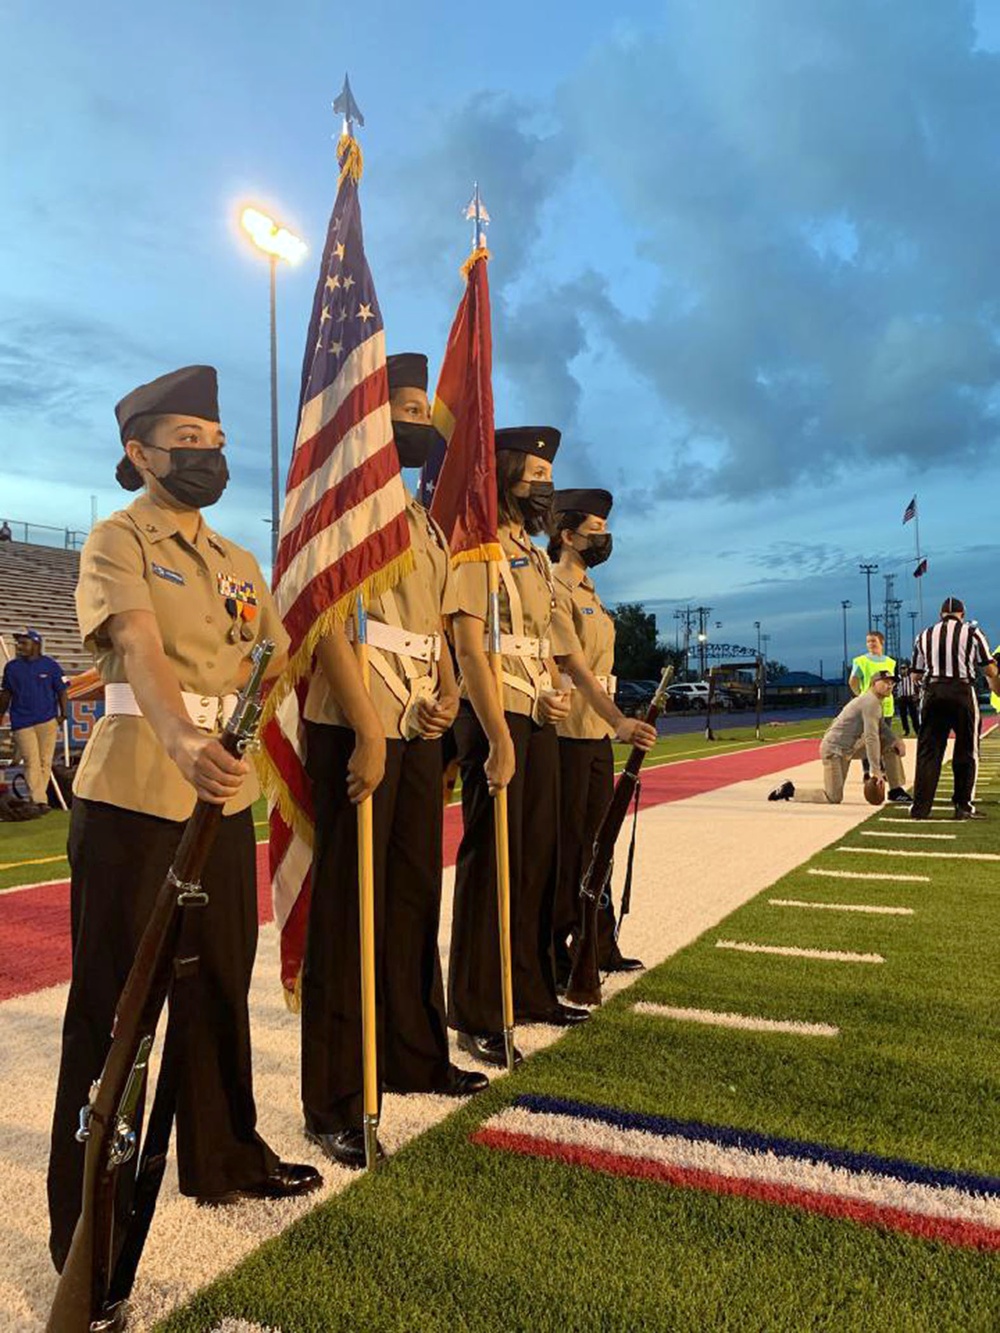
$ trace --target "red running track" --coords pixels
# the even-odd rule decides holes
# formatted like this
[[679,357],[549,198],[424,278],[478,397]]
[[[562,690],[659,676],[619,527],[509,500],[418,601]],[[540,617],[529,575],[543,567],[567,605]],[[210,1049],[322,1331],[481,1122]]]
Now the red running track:
[[[69,881],[59,880],[0,895],[0,1002],[69,981],[71,958],[69,931]],[[818,756],[818,739],[804,739],[769,745],[762,748],[664,764],[643,775],[640,808],[681,800],[808,762]],[[259,919],[263,924],[273,919],[266,842],[257,847]],[[444,851],[446,867],[454,864],[461,833],[460,806],[454,805],[445,810]]]

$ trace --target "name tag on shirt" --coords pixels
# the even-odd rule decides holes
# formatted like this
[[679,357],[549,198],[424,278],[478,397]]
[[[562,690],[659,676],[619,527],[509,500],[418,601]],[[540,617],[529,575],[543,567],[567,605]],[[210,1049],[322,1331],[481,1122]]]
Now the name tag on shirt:
[[176,584],[181,585],[185,585],[185,578],[180,572],[166,568],[154,562],[151,565],[151,569],[154,574],[159,577]]
[[510,568],[513,569],[524,567],[529,565],[530,561],[528,556],[524,556],[509,561]]

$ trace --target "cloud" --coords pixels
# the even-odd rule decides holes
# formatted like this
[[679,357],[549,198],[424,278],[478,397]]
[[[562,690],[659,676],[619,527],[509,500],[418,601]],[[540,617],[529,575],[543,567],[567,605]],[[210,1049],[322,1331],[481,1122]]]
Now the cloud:
[[924,464],[981,460],[995,448],[1000,355],[994,326],[1000,305],[1000,247],[994,222],[1000,200],[992,130],[1000,110],[1000,59],[977,49],[970,4],[941,0],[915,8],[906,0],[862,0],[845,7],[809,0],[798,3],[672,0],[663,30],[603,43],[558,96],[558,110],[570,145],[613,189],[633,223],[637,253],[656,268],[656,287],[647,313],[609,306],[592,312],[627,365],[651,384],[674,425],[660,442],[650,479],[634,496],[637,503],[682,496],[746,495],[863,467],[866,458],[896,458]]

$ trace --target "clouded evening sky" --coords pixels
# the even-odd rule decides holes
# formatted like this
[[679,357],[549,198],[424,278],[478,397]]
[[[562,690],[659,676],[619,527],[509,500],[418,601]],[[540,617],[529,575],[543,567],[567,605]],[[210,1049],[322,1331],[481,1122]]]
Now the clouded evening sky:
[[81,529],[126,501],[112,477],[119,450],[112,405],[130,387],[185,362],[216,363],[234,478],[212,521],[267,559],[269,539],[267,267],[237,232],[238,205],[258,201],[307,238],[308,259],[278,276],[282,457],[289,454],[306,321],[336,182],[334,99],[347,69],[365,115],[364,236],[392,350],[426,349],[434,377],[461,288],[458,270],[470,242],[461,211],[477,178],[490,211],[497,424],[552,423],[563,429],[557,485],[606,485],[615,492],[615,556],[599,577],[606,601],[644,599],[672,642],[678,603],[710,605],[713,636],[752,645],[761,619],[773,655],[793,666],[837,672],[842,656],[841,599],[850,598],[851,653],[863,648],[865,587],[858,561],[876,562],[875,601],[894,572],[908,638],[914,527],[900,522],[915,491],[930,570],[923,587],[927,609],[954,592],[1000,641],[993,483],[997,475],[1000,362],[1000,4],[942,0],[620,0],[612,9],[594,0],[335,4],[173,0],[169,6],[8,2],[0,23],[0,449],[3,517]]

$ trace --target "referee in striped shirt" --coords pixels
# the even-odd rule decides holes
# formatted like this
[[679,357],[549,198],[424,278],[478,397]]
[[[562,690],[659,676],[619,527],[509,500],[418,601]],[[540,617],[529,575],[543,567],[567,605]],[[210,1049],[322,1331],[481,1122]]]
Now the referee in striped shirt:
[[915,641],[912,670],[921,677],[924,689],[922,719],[917,748],[916,770],[911,818],[926,819],[930,814],[949,733],[955,731],[953,763],[955,819],[971,819],[976,813],[973,800],[978,763],[979,711],[975,688],[977,670],[983,670],[995,689],[1000,677],[985,635],[977,625],[964,622],[965,606],[958,598],[950,597],[942,604],[939,621],[921,632]]

